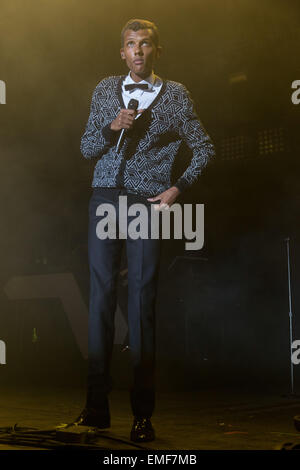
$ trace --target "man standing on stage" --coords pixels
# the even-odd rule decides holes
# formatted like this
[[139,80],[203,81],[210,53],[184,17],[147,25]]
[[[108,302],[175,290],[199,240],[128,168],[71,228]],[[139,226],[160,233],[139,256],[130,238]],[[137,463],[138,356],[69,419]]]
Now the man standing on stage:
[[[161,243],[161,239],[121,237],[99,238],[95,229],[101,217],[97,208],[102,204],[112,203],[119,215],[119,196],[127,196],[127,206],[137,202],[145,204],[150,220],[151,206],[155,203],[159,210],[169,208],[181,193],[195,183],[208,161],[214,154],[214,147],[199,119],[188,91],[182,84],[161,78],[154,74],[153,68],[162,51],[156,25],[150,21],[134,19],[127,22],[121,33],[121,56],[129,68],[128,76],[108,76],[98,84],[93,95],[89,119],[81,143],[82,154],[86,159],[96,158],[96,162],[92,184],[93,192],[89,206],[89,236],[88,240],[90,276],[89,353],[87,399],[85,408],[74,423],[105,428],[110,427],[110,417],[108,395],[112,388],[110,365],[114,339],[114,315],[117,303],[117,282],[123,246],[126,242],[128,269],[128,314],[129,346],[133,367],[134,379],[130,392],[130,399],[134,419],[131,431],[131,441],[151,441],[156,437],[150,420],[155,404],[155,306]],[[170,172],[183,140],[193,152],[190,163],[181,177],[172,185]],[[127,109],[131,99],[138,100],[138,109]],[[124,134],[119,141],[120,133],[124,129]],[[120,229],[118,219],[115,226]]]

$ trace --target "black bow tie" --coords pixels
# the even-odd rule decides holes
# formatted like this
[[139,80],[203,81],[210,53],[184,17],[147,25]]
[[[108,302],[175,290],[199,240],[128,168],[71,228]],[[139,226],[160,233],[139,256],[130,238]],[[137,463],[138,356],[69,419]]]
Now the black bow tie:
[[125,85],[125,89],[126,91],[128,90],[132,90],[136,88],[143,89],[148,89],[148,84],[141,84],[138,83],[134,84],[129,84]]

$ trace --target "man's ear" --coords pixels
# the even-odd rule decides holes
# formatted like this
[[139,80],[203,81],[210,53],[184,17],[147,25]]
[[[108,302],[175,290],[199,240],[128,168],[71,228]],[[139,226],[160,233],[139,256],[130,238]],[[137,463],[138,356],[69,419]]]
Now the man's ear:
[[125,55],[124,50],[122,47],[120,50],[121,59],[125,60]]

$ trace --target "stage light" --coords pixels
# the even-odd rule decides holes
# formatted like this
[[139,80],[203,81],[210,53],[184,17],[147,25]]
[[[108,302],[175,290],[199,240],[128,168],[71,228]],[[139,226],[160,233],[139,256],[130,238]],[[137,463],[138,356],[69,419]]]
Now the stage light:
[[224,160],[236,159],[241,158],[245,158],[245,150],[247,141],[246,136],[234,136],[232,137],[228,137],[221,140],[221,158]]
[[259,155],[266,155],[285,151],[284,150],[284,133],[283,128],[274,128],[272,129],[268,129],[260,131],[258,133]]
[[238,72],[230,75],[228,81],[229,79],[229,84],[233,85],[234,84],[242,82],[246,82],[247,80],[247,75],[243,72]]

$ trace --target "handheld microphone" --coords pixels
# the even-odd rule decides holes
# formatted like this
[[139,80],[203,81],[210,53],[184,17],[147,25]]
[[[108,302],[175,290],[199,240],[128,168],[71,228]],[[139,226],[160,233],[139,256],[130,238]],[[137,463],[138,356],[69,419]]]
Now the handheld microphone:
[[[127,110],[128,109],[130,109],[137,110],[139,103],[136,99],[131,99],[128,104]],[[124,127],[121,131],[119,138],[117,143],[116,152],[118,152],[120,148],[122,142],[123,136],[125,130]]]

